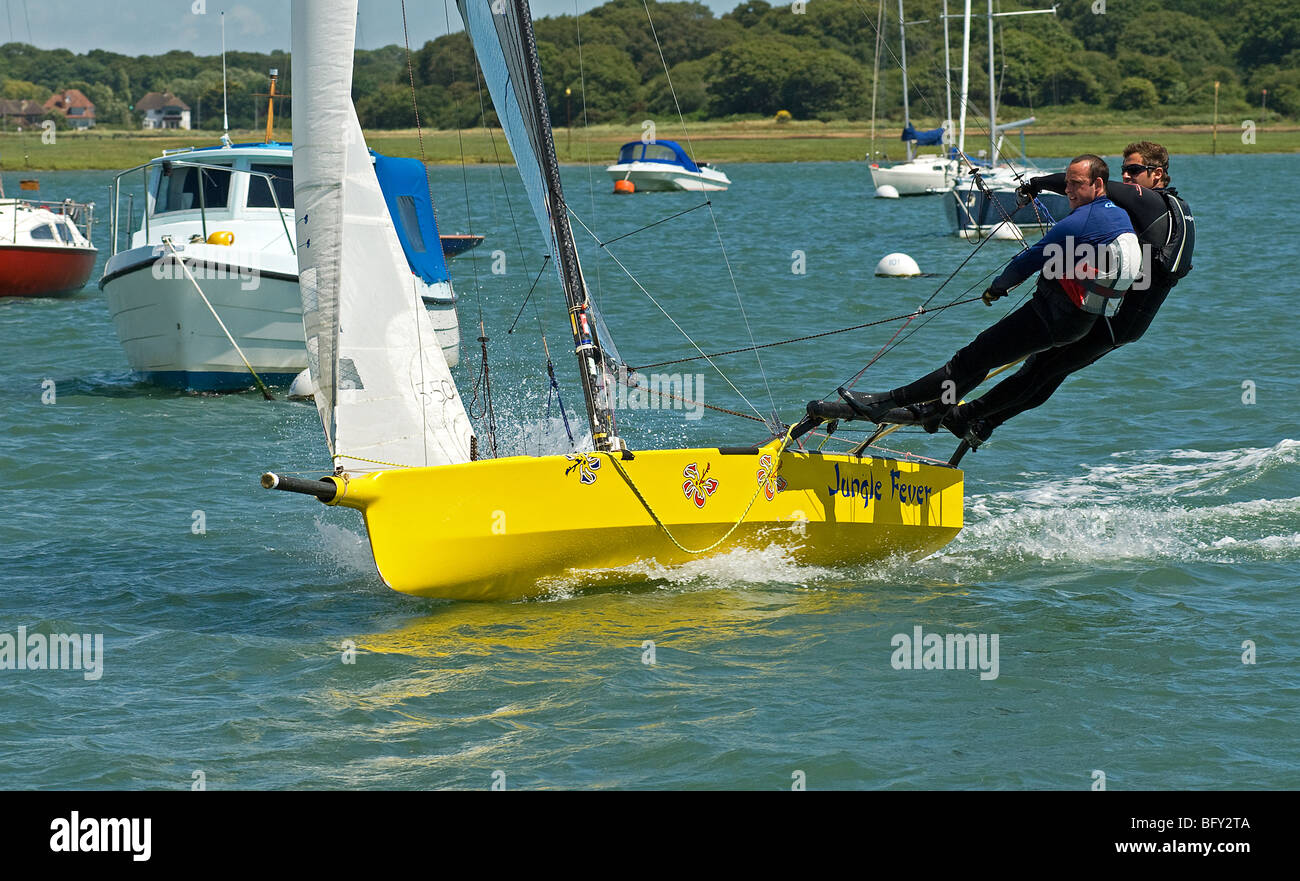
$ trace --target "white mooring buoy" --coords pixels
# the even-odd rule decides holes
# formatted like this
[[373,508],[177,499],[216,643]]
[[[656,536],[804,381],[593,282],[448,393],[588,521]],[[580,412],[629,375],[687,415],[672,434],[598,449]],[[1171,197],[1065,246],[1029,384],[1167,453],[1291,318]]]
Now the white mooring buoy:
[[1022,241],[1023,236],[1017,226],[1007,221],[1002,221],[993,228],[989,233],[989,237],[995,240]]
[[874,275],[884,277],[911,277],[923,275],[915,260],[903,253],[891,253],[882,258],[876,268]]
[[296,376],[291,385],[287,395],[289,399],[296,400],[300,400],[314,398],[314,386],[309,369],[305,369]]
[[875,193],[875,197],[880,198],[896,199],[900,198],[900,194],[894,186],[886,184],[876,188]]

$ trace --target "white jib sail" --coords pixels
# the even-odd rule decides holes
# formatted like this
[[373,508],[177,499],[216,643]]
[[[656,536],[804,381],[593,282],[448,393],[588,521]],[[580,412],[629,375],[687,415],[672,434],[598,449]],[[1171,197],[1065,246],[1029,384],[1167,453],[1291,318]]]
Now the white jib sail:
[[292,10],[294,179],[299,267],[306,342],[317,404],[335,465],[355,474],[397,466],[428,466],[469,462],[472,428],[390,219],[350,97],[352,78],[357,0],[294,0]]

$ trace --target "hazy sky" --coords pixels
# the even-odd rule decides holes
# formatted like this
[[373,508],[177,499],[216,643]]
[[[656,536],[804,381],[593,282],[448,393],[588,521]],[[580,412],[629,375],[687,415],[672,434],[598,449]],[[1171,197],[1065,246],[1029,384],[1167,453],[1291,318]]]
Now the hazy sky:
[[[221,46],[220,12],[225,11],[227,50],[262,51],[290,48],[290,0],[99,0],[0,0],[5,5],[5,18],[0,21],[0,40],[30,42],[41,48],[66,48],[80,54],[98,48],[128,55],[159,54],[171,50],[187,50],[200,55],[218,54]],[[359,0],[358,48],[371,49],[404,41],[400,0]],[[407,0],[406,7],[412,49],[447,31],[448,18],[453,31],[462,29],[453,0]],[[602,4],[600,0],[530,0],[534,18],[583,11]],[[742,0],[701,0],[717,14],[734,9]]]

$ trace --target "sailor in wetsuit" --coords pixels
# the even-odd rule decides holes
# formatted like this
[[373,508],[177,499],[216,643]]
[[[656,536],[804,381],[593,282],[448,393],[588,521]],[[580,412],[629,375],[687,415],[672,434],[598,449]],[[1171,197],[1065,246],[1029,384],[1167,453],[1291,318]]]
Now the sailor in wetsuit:
[[960,351],[943,367],[914,382],[885,393],[870,394],[840,390],[842,402],[811,401],[807,407],[810,418],[883,421],[891,409],[938,401],[945,411],[954,406],[993,369],[1032,354],[1071,344],[1087,335],[1103,312],[1111,312],[1139,274],[1141,253],[1129,215],[1105,196],[1109,169],[1101,158],[1088,153],[1071,161],[1064,176],[1064,190],[1073,210],[1035,245],[1017,256],[983,294],[987,306],[1041,269],[1032,299],[993,325]]
[[[1087,335],[1070,344],[1031,355],[1019,371],[976,400],[952,408],[933,403],[892,411],[883,418],[885,422],[920,423],[933,432],[940,423],[974,450],[987,439],[992,431],[1010,418],[1044,403],[1070,374],[1089,365],[1120,346],[1141,338],[1179,277],[1189,271],[1193,238],[1190,229],[1180,228],[1171,215],[1171,204],[1161,193],[1178,196],[1170,184],[1167,149],[1158,144],[1144,141],[1131,144],[1124,150],[1123,183],[1107,182],[1106,195],[1129,214],[1143,250],[1143,276],[1125,295],[1116,315],[1099,319]],[[1160,260],[1152,258],[1177,235],[1184,240],[1178,243],[1184,263],[1178,275],[1170,274]],[[1062,174],[1034,178],[1022,189],[1029,198],[1044,190],[1062,192],[1065,182]],[[1185,227],[1191,227],[1195,220],[1185,212]]]

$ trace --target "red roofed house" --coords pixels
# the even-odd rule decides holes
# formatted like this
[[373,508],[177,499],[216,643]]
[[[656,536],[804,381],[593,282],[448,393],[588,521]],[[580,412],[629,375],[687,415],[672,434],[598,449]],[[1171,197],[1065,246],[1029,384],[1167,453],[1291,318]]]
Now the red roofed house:
[[142,127],[146,129],[191,129],[190,115],[191,111],[188,105],[170,92],[149,92],[136,103],[134,109],[144,114]]
[[82,129],[90,128],[95,126],[95,106],[79,89],[69,89],[53,95],[44,103],[44,111],[55,111],[64,115],[67,119],[68,124],[75,128]]

